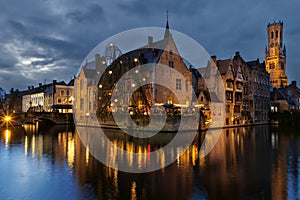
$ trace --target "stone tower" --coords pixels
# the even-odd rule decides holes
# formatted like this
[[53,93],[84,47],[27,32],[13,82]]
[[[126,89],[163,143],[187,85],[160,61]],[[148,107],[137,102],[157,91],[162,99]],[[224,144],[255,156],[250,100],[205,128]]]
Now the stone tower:
[[284,45],[283,47],[283,23],[284,22],[280,21],[279,22],[275,22],[271,24],[269,23],[267,29],[268,27],[268,45],[265,50],[265,63],[267,72],[270,73],[270,81],[272,86],[275,87],[284,87],[288,85],[288,79],[286,75],[286,49]]

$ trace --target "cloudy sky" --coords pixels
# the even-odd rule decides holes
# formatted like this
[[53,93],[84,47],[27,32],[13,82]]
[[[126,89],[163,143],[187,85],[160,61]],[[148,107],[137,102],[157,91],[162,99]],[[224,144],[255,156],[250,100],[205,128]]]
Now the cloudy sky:
[[36,85],[40,82],[51,82],[52,79],[69,81],[77,72],[81,63],[90,51],[99,43],[110,36],[129,29],[148,26],[153,27],[164,27],[166,20],[166,10],[169,10],[169,20],[170,28],[181,32],[191,37],[201,44],[211,55],[217,55],[218,60],[233,57],[235,51],[239,51],[245,60],[264,59],[264,49],[267,42],[267,24],[276,20],[284,20],[284,42],[287,48],[287,65],[289,81],[293,79],[300,82],[300,64],[300,52],[299,48],[300,40],[300,28],[299,24],[300,14],[300,1],[296,0],[283,1],[275,0],[208,0],[186,0],[182,1],[168,0],[153,0],[149,1],[133,0],[91,0],[87,1],[69,0],[0,0],[0,86],[8,91],[12,88],[26,89],[28,85]]

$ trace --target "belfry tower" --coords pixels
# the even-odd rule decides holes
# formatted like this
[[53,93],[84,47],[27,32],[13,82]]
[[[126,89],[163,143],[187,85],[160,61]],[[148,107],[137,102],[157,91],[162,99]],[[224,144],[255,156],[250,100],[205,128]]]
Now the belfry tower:
[[265,50],[265,59],[266,71],[271,74],[270,75],[270,81],[272,86],[275,87],[279,88],[280,87],[284,87],[288,85],[288,79],[286,75],[286,51],[285,44],[283,47],[283,23],[284,22],[280,21],[279,22],[275,22],[271,24],[269,23],[267,29],[268,27],[268,45]]

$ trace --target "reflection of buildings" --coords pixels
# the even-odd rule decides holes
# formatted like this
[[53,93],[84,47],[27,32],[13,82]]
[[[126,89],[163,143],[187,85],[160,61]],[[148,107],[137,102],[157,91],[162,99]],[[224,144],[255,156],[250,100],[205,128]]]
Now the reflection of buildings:
[[[15,146],[20,144],[20,140],[24,146],[24,154],[32,161],[38,160],[42,170],[47,169],[50,180],[59,178],[59,186],[64,187],[61,183],[76,183],[75,196],[90,195],[91,198],[106,199],[129,198],[134,197],[145,199],[195,199],[203,198],[208,199],[242,199],[246,198],[257,199],[297,199],[299,195],[299,138],[296,130],[289,130],[287,135],[285,128],[272,130],[267,126],[261,126],[241,128],[224,129],[216,146],[206,157],[199,159],[198,154],[201,144],[206,133],[202,132],[196,137],[194,142],[190,147],[181,157],[177,157],[175,149],[176,161],[169,166],[151,173],[135,174],[121,172],[105,166],[95,159],[90,153],[90,149],[84,147],[78,135],[71,130],[64,126],[56,126],[46,130],[41,134],[35,133],[33,125],[24,128],[18,127],[10,132],[1,129],[0,148],[10,148],[14,146],[12,150],[20,150]],[[162,139],[158,139],[149,147],[148,142],[142,143],[141,140],[136,140],[129,137],[122,137],[122,133],[116,131],[107,133],[113,143],[129,151],[146,152],[163,146]],[[108,157],[115,159],[114,148],[106,149]],[[125,156],[115,162],[119,164],[124,160],[128,160],[132,158]],[[149,158],[141,156],[138,162],[142,163]],[[31,168],[27,168],[29,175],[37,173]],[[164,156],[162,153],[161,158],[158,162],[162,162]],[[67,176],[57,177],[62,173]],[[24,165],[19,168],[23,170]],[[42,186],[47,188],[48,184]],[[4,151],[10,154],[11,151]],[[17,172],[21,174],[22,170]],[[76,178],[74,182],[73,176]]]

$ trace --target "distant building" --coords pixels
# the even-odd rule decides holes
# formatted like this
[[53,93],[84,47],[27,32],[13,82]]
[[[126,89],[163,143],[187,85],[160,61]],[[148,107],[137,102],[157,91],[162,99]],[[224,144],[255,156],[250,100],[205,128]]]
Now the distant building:
[[297,82],[293,80],[291,84],[284,88],[274,88],[271,94],[271,112],[278,112],[296,110],[300,110],[300,90],[297,86]]
[[62,113],[72,113],[72,107],[74,99],[74,79],[72,79],[67,85],[64,81],[58,82],[55,80],[53,80],[53,83],[49,85],[45,91],[44,110],[44,111],[49,112],[56,111]]
[[[15,90],[12,88],[9,95],[6,95],[5,104],[5,108],[10,112],[51,112],[55,111],[57,112],[68,113],[72,112],[72,108],[74,96],[73,95],[74,80],[72,80],[67,84],[63,81],[57,83],[54,79],[53,83],[48,84],[44,84],[40,83],[38,87],[28,86],[28,89],[23,91]],[[59,94],[56,93],[59,92]]]
[[279,21],[280,22],[275,22],[271,24],[268,24],[268,45],[265,50],[265,63],[267,72],[270,73],[270,81],[272,86],[275,87],[279,88],[280,87],[284,87],[288,85],[288,79],[286,73],[286,49],[284,44],[283,46],[283,22]]

